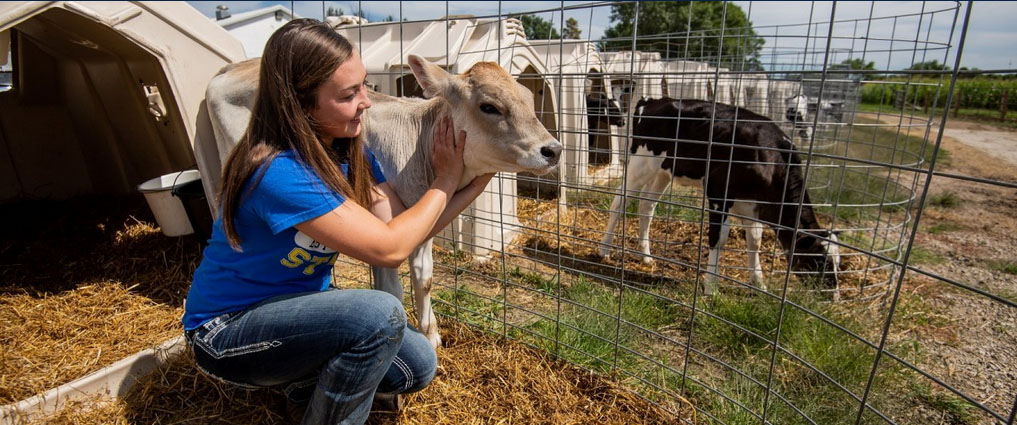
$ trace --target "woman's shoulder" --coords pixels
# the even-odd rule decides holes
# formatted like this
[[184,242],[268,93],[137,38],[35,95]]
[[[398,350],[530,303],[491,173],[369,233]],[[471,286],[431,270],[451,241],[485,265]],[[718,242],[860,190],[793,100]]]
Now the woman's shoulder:
[[310,169],[293,149],[288,149],[279,152],[274,157],[262,164],[263,170],[267,172],[291,171],[294,169]]
[[266,178],[273,180],[288,180],[314,178],[315,174],[311,168],[299,156],[293,149],[281,151],[270,160],[261,165],[261,172],[264,176],[262,180]]

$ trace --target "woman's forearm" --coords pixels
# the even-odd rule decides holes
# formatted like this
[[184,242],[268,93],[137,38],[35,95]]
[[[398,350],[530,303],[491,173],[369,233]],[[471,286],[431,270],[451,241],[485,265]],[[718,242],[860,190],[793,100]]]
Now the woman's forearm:
[[437,180],[412,207],[386,223],[367,209],[353,202],[344,202],[330,212],[295,225],[298,230],[329,247],[352,257],[370,264],[385,267],[396,267],[410,255],[414,249],[430,236],[430,232],[448,204],[453,199],[456,186],[452,178]]
[[[443,220],[448,211],[450,205],[458,205],[464,201],[457,201],[458,193],[455,193],[455,184],[436,181],[429,190],[413,205],[387,223],[389,228],[400,237],[403,242],[395,254],[404,258],[418,245],[433,236],[432,230]],[[469,206],[469,200],[464,204]],[[450,221],[454,214],[446,222]]]
[[483,192],[492,176],[489,174],[484,176],[478,176],[473,182],[454,194],[452,198],[429,232],[428,239],[436,235],[443,229],[457,216],[471,204],[479,194]]

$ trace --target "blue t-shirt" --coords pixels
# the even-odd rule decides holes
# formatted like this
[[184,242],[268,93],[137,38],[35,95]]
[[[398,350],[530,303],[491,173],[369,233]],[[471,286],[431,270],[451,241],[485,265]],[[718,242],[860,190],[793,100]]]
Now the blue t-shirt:
[[[332,191],[310,168],[298,160],[294,151],[290,150],[278,154],[271,163],[261,166],[247,182],[241,192],[241,201],[236,211],[235,226],[241,241],[242,252],[236,252],[228,244],[220,216],[215,220],[211,237],[203,253],[202,262],[196,270],[186,301],[183,323],[186,330],[191,330],[222,314],[242,310],[263,300],[283,294],[325,290],[330,284],[332,267],[338,255],[336,251],[325,246],[299,231],[293,226],[332,211],[346,200],[341,194]],[[372,153],[366,151],[375,181],[380,184],[385,181],[380,165]],[[262,170],[264,174],[253,191],[248,192]],[[343,174],[348,173],[346,164],[342,164]]]

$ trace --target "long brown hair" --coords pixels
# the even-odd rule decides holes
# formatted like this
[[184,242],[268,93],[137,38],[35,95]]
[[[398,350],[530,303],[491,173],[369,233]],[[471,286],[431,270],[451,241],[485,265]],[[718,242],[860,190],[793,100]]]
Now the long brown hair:
[[[246,182],[253,179],[249,187],[253,190],[260,181],[266,167],[256,176],[252,175],[264,164],[270,162],[281,152],[292,149],[300,161],[309,166],[330,189],[365,207],[369,207],[374,179],[364,153],[362,133],[354,138],[323,145],[309,113],[316,107],[317,91],[334,73],[337,68],[353,56],[353,46],[349,41],[322,22],[311,19],[297,19],[289,22],[273,33],[266,45],[261,63],[257,94],[247,131],[232,151],[225,166],[220,198],[222,202],[222,220],[228,242],[234,250],[241,251],[240,238],[235,229],[235,217],[240,201],[249,193],[240,193]],[[337,163],[341,159],[349,162],[348,179],[344,177]]]

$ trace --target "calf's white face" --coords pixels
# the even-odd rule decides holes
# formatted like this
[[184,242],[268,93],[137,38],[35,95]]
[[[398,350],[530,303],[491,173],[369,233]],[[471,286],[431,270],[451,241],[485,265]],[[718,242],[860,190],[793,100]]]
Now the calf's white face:
[[823,241],[822,244],[827,257],[827,261],[831,264],[835,277],[839,272],[839,266],[841,261],[839,240],[836,234],[831,232],[829,235],[829,241]]
[[502,68],[493,62],[479,62],[461,75],[453,76],[442,69],[411,54],[409,61],[413,72],[427,97],[441,96],[448,101],[456,128],[467,131],[467,143],[464,154],[464,162],[467,168],[479,174],[494,172],[529,172],[539,175],[546,174],[558,166],[563,146],[545,128],[535,115],[533,93],[517,82]]

